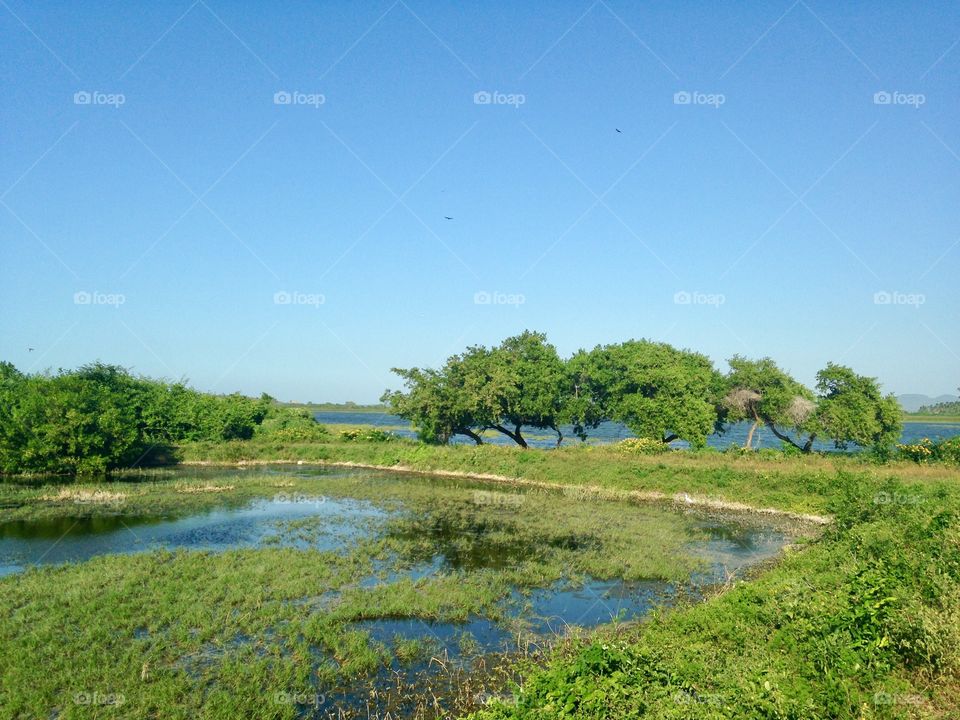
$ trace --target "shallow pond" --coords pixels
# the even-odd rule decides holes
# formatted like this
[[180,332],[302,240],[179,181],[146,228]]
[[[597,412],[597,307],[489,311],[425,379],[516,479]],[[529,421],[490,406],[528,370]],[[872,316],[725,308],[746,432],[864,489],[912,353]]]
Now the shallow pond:
[[[84,516],[0,523],[0,574],[12,575],[34,566],[86,561],[96,556],[180,549],[218,553],[232,550],[290,548],[350,556],[363,550],[371,565],[343,587],[330,588],[321,598],[289,599],[309,619],[352,604],[362,609],[345,611],[338,631],[364,632],[370,647],[386,649],[377,671],[317,685],[317,692],[301,710],[304,717],[363,717],[371,691],[394,696],[388,706],[402,717],[416,713],[425,685],[433,692],[477,678],[476,663],[545,645],[572,630],[639,618],[682,595],[697,597],[701,591],[778,554],[800,531],[795,527],[757,518],[702,514],[680,509],[485,486],[479,483],[378,472],[344,471],[295,466],[262,471],[258,477],[289,480],[290,490],[261,490],[239,501],[226,496],[200,509],[178,506],[169,512],[137,513],[135,504],[86,509]],[[365,605],[365,593],[389,597],[393,588],[414,582],[414,593],[430,594],[428,583],[452,577],[468,585],[478,577],[491,582],[489,596],[475,602],[474,610],[455,619],[385,608],[382,598]],[[239,487],[251,474],[240,470],[194,470],[164,475],[162,483],[207,481]],[[330,650],[317,640],[317,663],[330,663]],[[239,638],[232,645],[272,642],[270,632],[257,639]],[[151,643],[150,634],[136,635],[131,642]],[[223,649],[203,662],[217,662]]]

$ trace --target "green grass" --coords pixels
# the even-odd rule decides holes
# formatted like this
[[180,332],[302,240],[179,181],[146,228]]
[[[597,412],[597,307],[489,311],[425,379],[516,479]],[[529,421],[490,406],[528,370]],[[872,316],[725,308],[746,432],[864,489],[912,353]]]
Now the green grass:
[[183,462],[216,463],[295,461],[368,464],[383,467],[400,467],[428,473],[438,471],[501,476],[518,482],[592,488],[613,493],[662,493],[669,496],[685,493],[696,497],[802,513],[824,513],[839,470],[862,473],[879,483],[892,476],[934,485],[955,480],[959,473],[957,466],[899,461],[878,465],[857,456],[832,455],[790,456],[779,453],[736,453],[677,451],[652,456],[623,453],[615,446],[574,445],[548,451],[489,445],[426,446],[406,439],[389,442],[345,442],[335,439],[325,442],[303,443],[248,442],[188,444],[179,449]]
[[960,499],[956,490],[932,492],[891,482],[885,490],[890,497],[911,498],[911,503],[876,503],[872,483],[850,476],[837,487],[831,505],[838,521],[821,540],[750,583],[742,584],[706,603],[657,615],[648,623],[559,648],[545,663],[528,667],[514,698],[473,715],[474,720],[519,720],[567,718],[840,718],[952,718],[960,716],[960,532],[957,521]]
[[[376,539],[343,554],[297,551],[278,545],[219,554],[162,552],[95,559],[79,565],[35,570],[0,582],[7,614],[0,619],[2,717],[143,717],[295,717],[306,708],[270,698],[304,697],[362,679],[389,663],[414,663],[429,650],[401,637],[379,644],[354,624],[374,617],[458,621],[476,615],[506,623],[501,603],[511,587],[542,587],[561,577],[679,577],[693,566],[679,549],[693,532],[689,527],[653,519],[657,512],[601,499],[643,493],[680,494],[834,517],[827,530],[748,582],[737,582],[703,603],[655,613],[648,622],[619,625],[567,642],[511,666],[507,674],[522,678],[511,699],[478,712],[474,720],[581,718],[960,718],[960,468],[944,464],[869,464],[859,458],[680,452],[649,456],[590,446],[544,451],[488,446],[425,447],[408,441],[348,442],[332,438],[328,442],[195,444],[180,448],[181,457],[193,462],[320,461],[504,476],[517,486],[497,489],[427,476],[376,482],[365,473],[321,481],[244,471],[177,481],[160,471],[98,484],[0,485],[4,518],[38,519],[68,516],[79,505],[90,514],[191,511],[278,492],[340,494],[413,509],[405,518],[385,520]],[[464,563],[461,569],[416,580],[383,574],[421,562],[437,545]],[[278,537],[309,540],[324,530],[314,522],[297,521],[278,528]],[[78,693],[123,696],[122,706],[76,704]],[[478,669],[449,682],[475,690],[485,677]],[[541,486],[559,487],[581,503],[564,503]],[[505,559],[497,568],[472,567],[471,558]],[[358,580],[380,571],[381,585],[364,586]],[[206,484],[219,490],[183,492]],[[70,494],[92,492],[81,504]],[[551,551],[531,556],[526,550],[545,547]]]
[[[59,499],[63,489],[112,500],[84,503],[83,510],[92,515],[178,514],[243,502],[278,492],[366,500],[393,513],[367,521],[372,535],[338,553],[284,548],[284,541],[309,542],[326,532],[330,518],[283,521],[276,526],[276,541],[260,548],[214,553],[183,551],[101,556],[79,564],[35,569],[0,580],[6,611],[0,619],[0,654],[6,661],[0,675],[5,698],[0,717],[98,717],[108,711],[111,717],[295,718],[297,707],[270,699],[345,693],[389,666],[412,666],[431,649],[419,638],[378,644],[357,623],[379,619],[418,618],[426,622],[461,623],[478,616],[522,631],[514,616],[512,591],[549,587],[561,580],[576,585],[587,577],[680,580],[701,565],[687,545],[701,536],[688,516],[650,507],[625,508],[621,503],[536,489],[508,494],[470,483],[370,473],[323,474],[305,478],[221,470],[182,480],[158,473],[89,486],[0,487],[0,498],[16,518],[42,520],[73,516],[75,508]],[[402,575],[405,569],[429,562],[439,551],[451,566],[416,579]],[[81,702],[94,696],[123,700],[108,707]],[[383,708],[397,699],[381,686]]]
[[960,424],[960,415],[939,415],[917,414],[904,414],[904,422],[909,423],[939,423]]

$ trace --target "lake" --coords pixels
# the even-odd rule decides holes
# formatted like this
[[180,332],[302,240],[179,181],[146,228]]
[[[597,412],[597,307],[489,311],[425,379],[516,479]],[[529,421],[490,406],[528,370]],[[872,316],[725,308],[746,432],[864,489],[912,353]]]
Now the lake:
[[[360,424],[388,428],[399,436],[412,438],[416,437],[408,422],[396,416],[385,413],[356,413],[335,411],[314,413],[314,417],[322,424]],[[938,439],[960,435],[960,424],[950,423],[906,422],[899,442],[906,444],[914,443],[923,438]],[[743,446],[751,424],[744,422],[733,425],[722,435],[712,434],[707,439],[708,446],[724,450],[731,445]],[[606,422],[588,433],[588,442],[610,443],[634,436],[630,430],[620,423]],[[532,429],[523,432],[530,446],[544,448],[555,447],[556,434]],[[766,427],[760,427],[754,435],[754,448],[780,448],[782,444]],[[484,438],[485,443],[513,445],[513,441],[498,433]],[[575,443],[580,441],[573,435],[571,426],[561,426],[565,443]],[[832,444],[817,441],[814,446],[817,451],[834,451]],[[473,440],[457,435],[452,442],[459,444],[470,444]],[[688,447],[682,440],[670,444],[676,448]]]

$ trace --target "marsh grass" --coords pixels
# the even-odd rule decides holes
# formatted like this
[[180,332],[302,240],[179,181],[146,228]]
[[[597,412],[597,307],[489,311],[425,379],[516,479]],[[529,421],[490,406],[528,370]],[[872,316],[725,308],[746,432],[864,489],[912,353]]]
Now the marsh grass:
[[[173,515],[241,505],[262,496],[351,498],[382,510],[361,520],[364,531],[334,552],[309,547],[328,531],[329,516],[279,521],[269,540],[258,547],[217,553],[184,551],[100,556],[79,564],[34,569],[0,580],[0,591],[10,612],[0,620],[0,654],[10,659],[2,674],[9,717],[95,717],[109,710],[111,717],[297,717],[306,710],[300,703],[275,703],[270,698],[342,698],[346,703],[343,717],[362,716],[357,698],[373,690],[382,705],[441,717],[450,707],[478,707],[474,665],[497,665],[507,655],[530,652],[531,638],[493,652],[463,633],[443,649],[431,643],[430,629],[483,618],[513,634],[523,593],[564,583],[576,587],[591,578],[654,579],[679,583],[702,564],[689,548],[704,537],[689,516],[673,511],[538,488],[499,490],[464,480],[433,480],[387,473],[307,471],[301,473],[206,470],[184,478],[158,473],[92,486],[2,487],[9,514],[22,520],[71,517],[73,513]],[[365,624],[395,618],[423,621],[423,636],[375,639]],[[105,491],[124,498],[122,505],[75,504],[76,496]],[[416,698],[415,688],[443,694],[423,706]],[[76,701],[94,695],[114,698],[109,707]]]

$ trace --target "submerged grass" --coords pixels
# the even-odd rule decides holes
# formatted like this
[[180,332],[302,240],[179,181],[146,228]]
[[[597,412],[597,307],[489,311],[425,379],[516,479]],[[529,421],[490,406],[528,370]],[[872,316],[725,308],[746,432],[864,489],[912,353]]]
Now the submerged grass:
[[[309,542],[327,531],[325,519],[305,518],[277,523],[276,541],[257,548],[216,553],[180,551],[97,557],[75,565],[47,567],[0,579],[7,615],[0,620],[0,655],[8,660],[1,672],[4,717],[128,717],[283,718],[301,716],[304,706],[275,699],[351,697],[358,717],[367,715],[355,703],[364,683],[376,689],[382,712],[400,701],[384,680],[391,670],[426,664],[432,672],[441,667],[463,679],[467,661],[435,660],[429,641],[432,626],[483,618],[510,629],[521,602],[514,594],[566,582],[575,586],[588,577],[680,581],[701,565],[689,545],[701,536],[692,518],[680,513],[536,489],[506,493],[473,483],[364,472],[269,473],[200,472],[187,479],[155,476],[109,483],[110,492],[125,499],[121,505],[83,504],[84,512],[133,514],[208,509],[211,503],[240,503],[275,491],[364,500],[387,512],[367,519],[370,533],[334,552],[284,547],[285,541]],[[69,500],[86,487],[5,489],[5,503],[20,502],[16,517],[45,519],[76,510]],[[387,619],[423,620],[423,637],[375,641],[364,623]],[[471,647],[472,637],[461,637],[457,643],[477,662],[492,661]],[[442,716],[453,700],[444,699],[423,717]],[[410,709],[416,683],[399,684]]]

